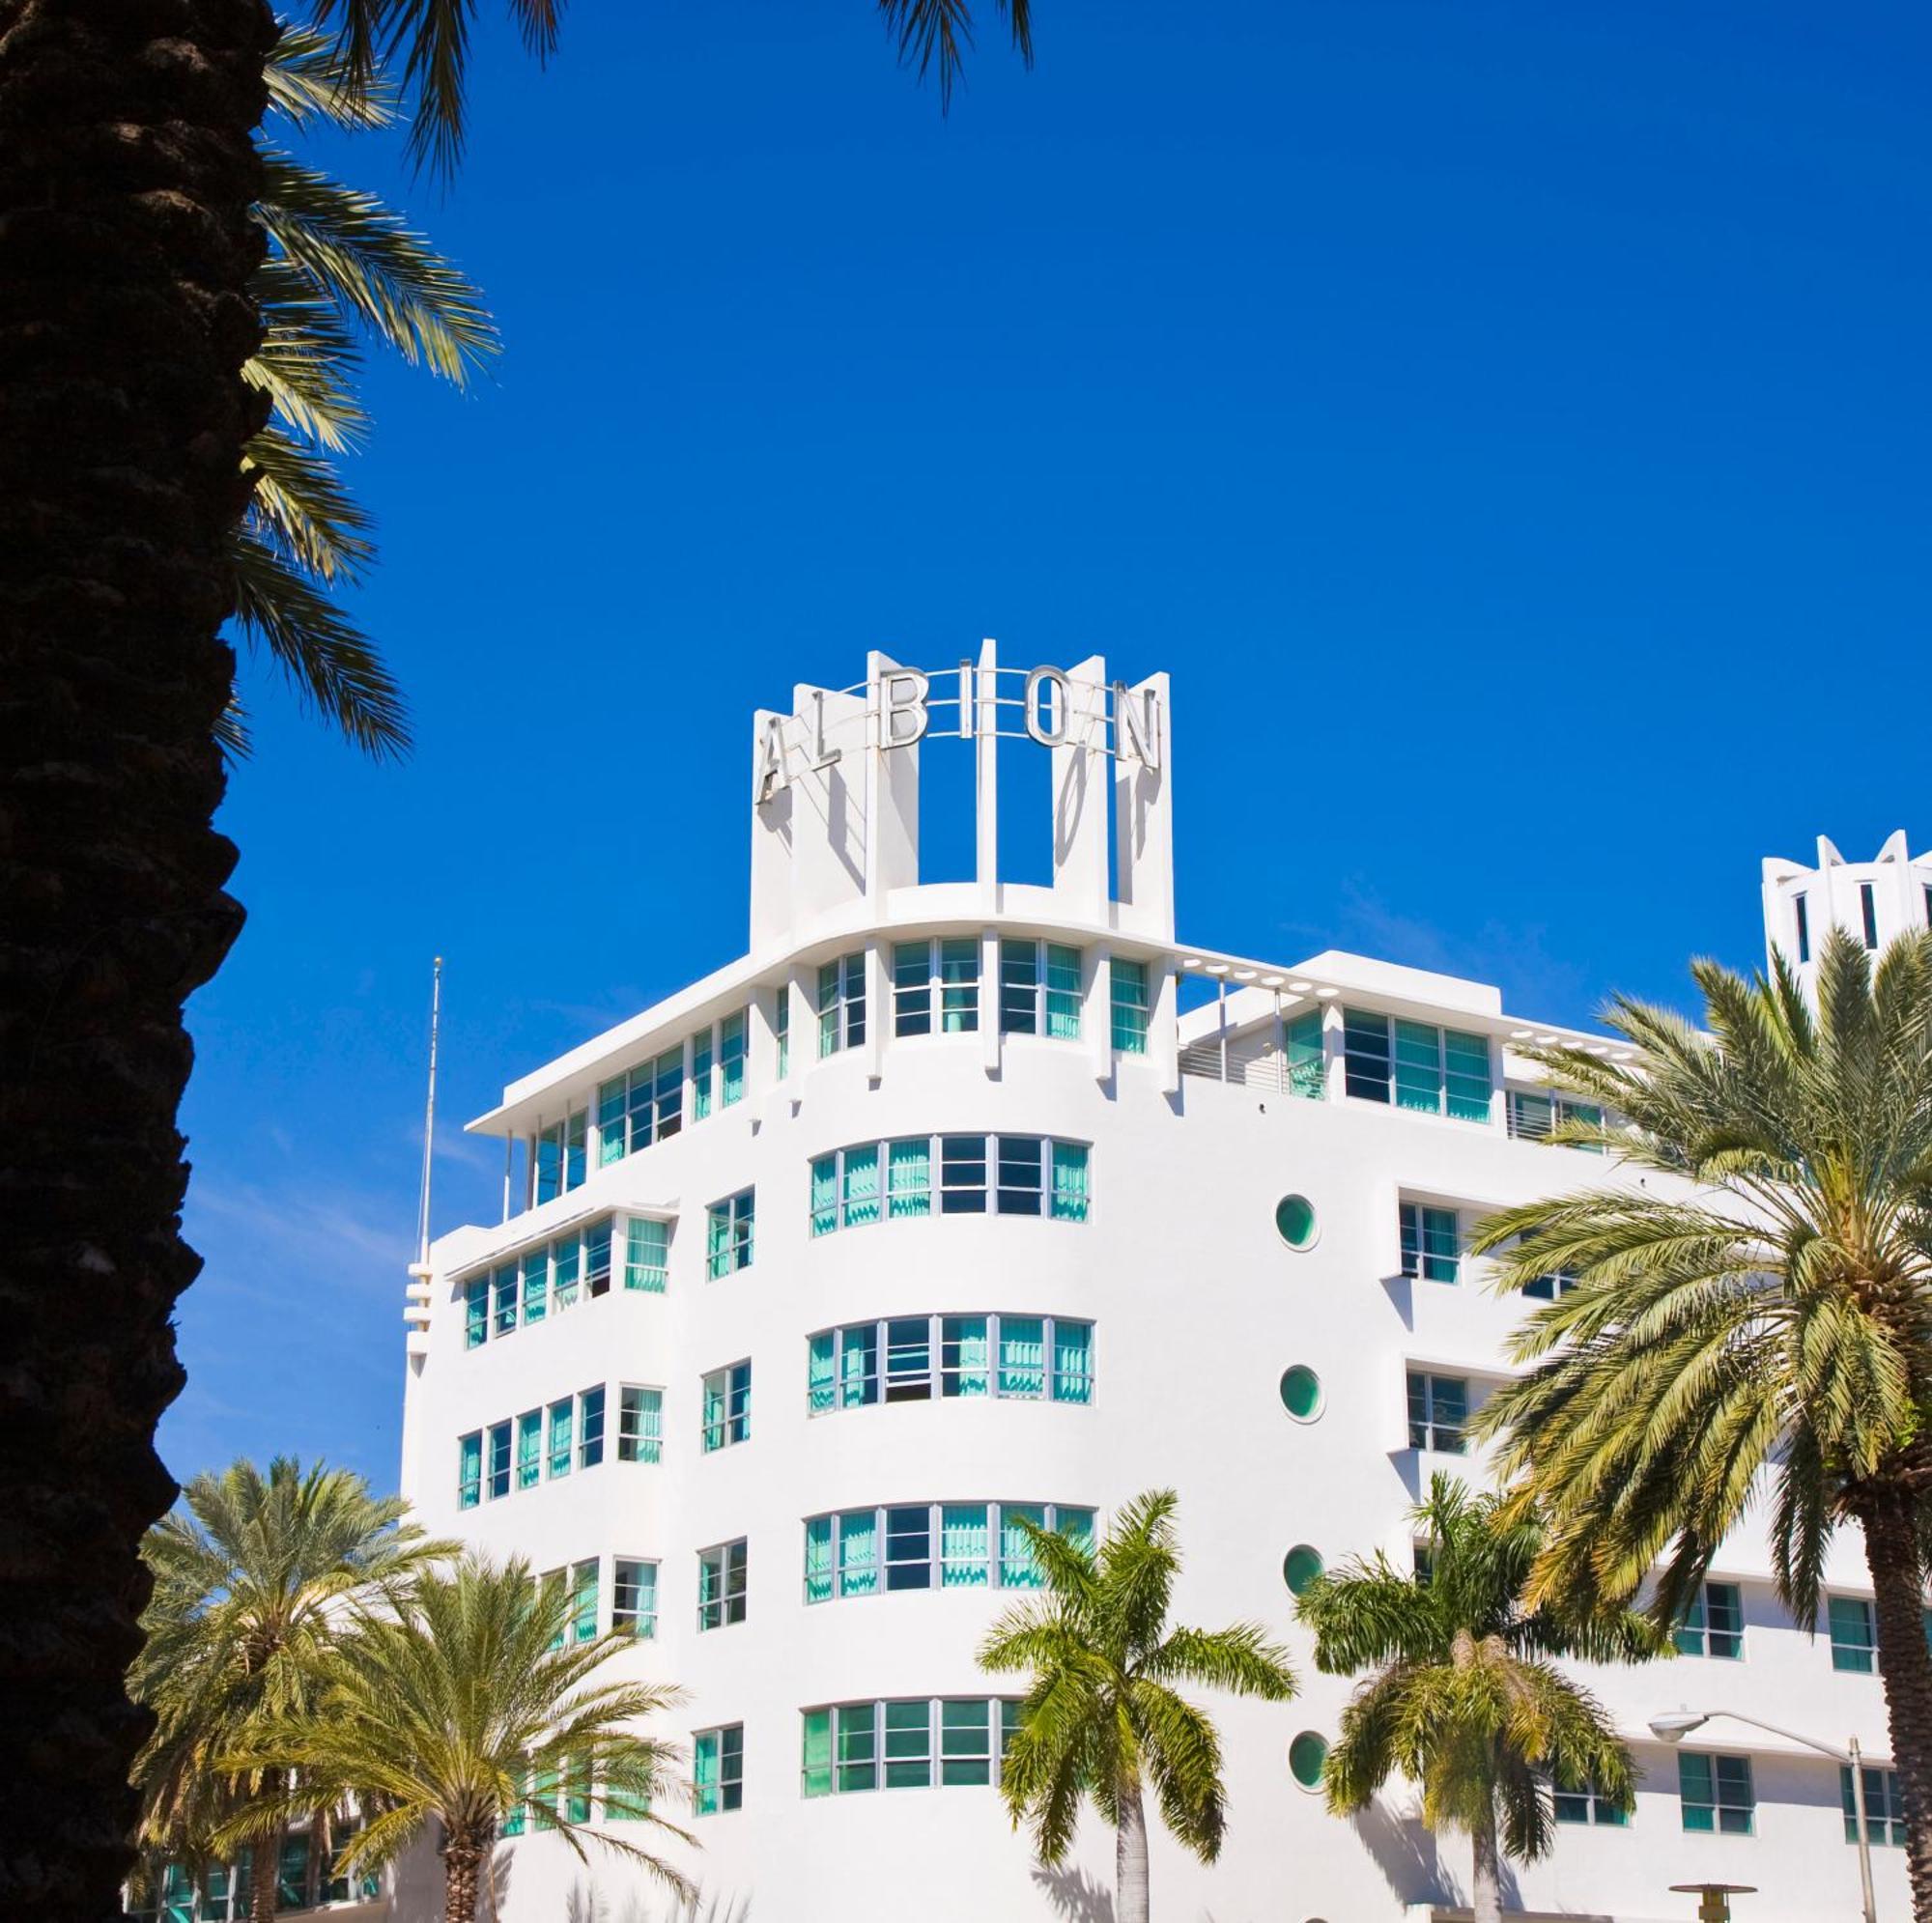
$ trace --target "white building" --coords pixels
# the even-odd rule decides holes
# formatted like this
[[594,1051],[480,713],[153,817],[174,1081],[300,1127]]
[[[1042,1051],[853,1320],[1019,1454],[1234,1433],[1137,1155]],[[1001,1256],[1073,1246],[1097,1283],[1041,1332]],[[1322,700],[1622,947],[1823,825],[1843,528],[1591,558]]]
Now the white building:
[[[1434,1470],[1477,1473],[1459,1428],[1494,1383],[1519,1303],[1492,1297],[1462,1239],[1487,1209],[1618,1173],[1589,1154],[1546,1144],[1551,1105],[1516,1049],[1565,1032],[1505,1010],[1493,987],[1337,951],[1280,966],[1181,944],[1174,930],[1168,679],[1119,686],[1096,658],[1065,671],[999,669],[990,642],[976,661],[926,676],[874,655],[855,690],[803,689],[753,731],[750,953],[519,1081],[471,1128],[517,1145],[501,1222],[444,1234],[411,1291],[403,1486],[423,1523],[572,1582],[586,1627],[634,1626],[638,1671],[691,1692],[675,1737],[696,1758],[695,1877],[763,1922],[1111,1916],[1112,1837],[1091,1822],[1062,1871],[1038,1870],[992,1789],[1007,1681],[977,1669],[975,1644],[1032,1573],[1001,1521],[1015,1505],[1076,1529],[1150,1485],[1179,1491],[1183,1621],[1264,1623],[1294,1652],[1302,1693],[1287,1708],[1216,1701],[1232,1809],[1223,1857],[1203,1868],[1154,1828],[1154,1908],[1165,1918],[1345,1923],[1454,1915],[1467,1886],[1467,1843],[1429,1835],[1401,1793],[1352,1825],[1323,1812],[1315,1778],[1351,1684],[1315,1672],[1290,1587],[1345,1554],[1411,1555],[1406,1511]],[[1858,1875],[1833,1762],[1739,1722],[1713,1721],[1672,1751],[1646,1727],[1663,1710],[1739,1710],[1887,1759],[1865,1573],[1854,1541],[1833,1557],[1831,1635],[1787,1621],[1756,1538],[1726,1545],[1682,1660],[1592,1675],[1644,1767],[1636,1816],[1619,1827],[1573,1798],[1554,1856],[1521,1873],[1509,1900],[1530,1913],[1642,1921],[1694,1914],[1673,1882],[1753,1883],[1743,1923],[1856,1915]],[[1768,927],[1788,947],[1866,915],[1875,938],[1923,912],[1932,870],[1892,842],[1872,869],[1766,863]],[[579,1865],[554,1836],[529,1833],[505,1848],[505,1923],[660,1917],[665,1903],[615,1857]],[[1006,884],[997,875],[999,736],[1030,736],[1051,759],[1051,886]],[[974,760],[977,876],[921,882],[921,765],[947,753]],[[1907,1913],[1902,1850],[1877,1849],[1880,1915]],[[429,1861],[391,1899],[397,1917],[434,1917],[438,1872]],[[1875,1822],[1892,1779],[1872,1775]]]

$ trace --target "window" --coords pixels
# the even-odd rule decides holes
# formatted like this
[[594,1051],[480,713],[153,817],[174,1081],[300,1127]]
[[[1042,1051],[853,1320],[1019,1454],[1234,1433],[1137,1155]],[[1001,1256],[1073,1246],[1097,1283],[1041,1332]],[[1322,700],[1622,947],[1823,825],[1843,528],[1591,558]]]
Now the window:
[[1409,1447],[1446,1454],[1463,1455],[1466,1446],[1464,1432],[1468,1412],[1468,1381],[1411,1370],[1406,1375]]
[[1326,1072],[1324,1056],[1322,1016],[1320,1008],[1312,1008],[1288,1019],[1283,1026],[1288,1092],[1298,1098],[1321,1100],[1326,1097]]
[[1522,1287],[1521,1295],[1542,1300],[1553,1300],[1572,1291],[1578,1284],[1579,1278],[1575,1272],[1565,1269],[1554,1269],[1534,1277]]
[[[1506,1111],[1508,1133],[1515,1139],[1548,1143],[1557,1126],[1572,1123],[1600,1129],[1605,1121],[1602,1107],[1547,1091],[1513,1089],[1507,1090]],[[1601,1143],[1574,1142],[1561,1145],[1592,1153],[1603,1153]]]
[[790,987],[787,981],[779,983],[776,992],[775,1028],[778,1049],[777,1076],[781,1082],[789,1076],[789,1037]]
[[1835,1671],[1875,1675],[1878,1665],[1873,1603],[1861,1598],[1833,1595],[1828,1598],[1828,1616],[1833,1665]]
[[581,1393],[578,1399],[579,1429],[578,1452],[579,1466],[585,1469],[600,1465],[603,1458],[606,1393],[602,1385]]
[[279,1909],[308,1908],[310,1839],[305,1831],[284,1837],[278,1854],[276,1884],[276,1902]]
[[694,1814],[703,1816],[737,1810],[743,1806],[743,1724],[734,1724],[697,1733],[694,1739]]
[[662,1457],[662,1393],[660,1389],[625,1385],[620,1390],[617,1458],[621,1462],[660,1463]]
[[627,1289],[664,1293],[668,1279],[668,1227],[663,1221],[632,1217],[626,1223],[624,1285]]
[[746,1069],[748,1039],[748,1020],[745,1012],[741,1011],[722,1020],[719,1032],[720,1093],[721,1107],[730,1107],[743,1099],[746,1088]]
[[698,1630],[703,1631],[744,1622],[747,1614],[748,1544],[743,1539],[699,1552]]
[[506,1421],[490,1427],[489,1432],[489,1477],[487,1493],[492,1500],[507,1497],[510,1492],[512,1425]]
[[1681,1751],[1678,1757],[1682,1827],[1690,1832],[1750,1835],[1753,1830],[1754,1795],[1749,1758]]
[[477,1507],[481,1499],[483,1436],[480,1430],[464,1435],[459,1442],[459,1508],[466,1510]]
[[569,1623],[569,1640],[574,1643],[593,1641],[598,1632],[599,1584],[599,1560],[595,1558],[573,1565],[571,1575],[571,1613]]
[[1094,1377],[1093,1323],[1083,1320],[1049,1316],[978,1314],[897,1317],[818,1332],[808,1340],[808,1414],[815,1415],[885,1401],[1011,1397],[1083,1404],[1092,1400]]
[[682,1120],[684,1052],[681,1044],[600,1086],[598,1098],[599,1162],[605,1165],[679,1132]]
[[538,1131],[535,1138],[535,1203],[540,1205],[580,1186],[585,1178],[588,1109],[578,1111],[559,1121]]
[[575,1456],[575,1401],[567,1397],[549,1404],[549,1469],[553,1478],[570,1475]]
[[1051,1504],[1004,1504],[983,1502],[904,1505],[848,1511],[807,1518],[805,1528],[804,1599],[808,1604],[888,1592],[974,1587],[1037,1588],[1043,1581],[1031,1543],[1015,1519],[1022,1518],[1092,1548],[1095,1524],[1094,1509]]
[[486,1269],[467,1279],[463,1286],[465,1308],[465,1347],[471,1348],[482,1345],[488,1341],[490,1325],[490,1274]]
[[708,1213],[707,1278],[720,1279],[751,1264],[753,1256],[754,1205],[754,1190],[747,1190],[710,1206]]
[[932,1212],[934,1143],[938,1149],[940,1213],[979,1213],[995,1212],[1085,1222],[1091,1209],[1089,1145],[1035,1136],[949,1136],[856,1145],[814,1157],[810,1164],[809,1230],[813,1237],[888,1219],[926,1218]]
[[1404,1202],[1400,1204],[1401,1272],[1405,1277],[1452,1284],[1459,1282],[1461,1255],[1460,1224],[1457,1210]]
[[1489,1041],[1482,1035],[1387,1016],[1379,1012],[1350,1008],[1344,1011],[1345,1086],[1349,1095],[1417,1111],[1486,1122],[1491,1117],[1492,1077]]
[[[1861,1770],[1867,1842],[1879,1846],[1905,1847],[1906,1833],[1899,1778],[1894,1771],[1868,1767]],[[1845,1841],[1855,1844],[1858,1840],[1857,1808],[1850,1767],[1839,1766]]]
[[976,1032],[979,1027],[980,942],[976,936],[939,938],[894,945],[893,959],[895,1034],[901,1037]]
[[712,1112],[714,1101],[713,1052],[713,1032],[708,1027],[693,1036],[691,1043],[691,1062],[692,1111],[694,1122],[707,1118]]
[[1573,1784],[1559,1780],[1552,1785],[1555,1821],[1560,1824],[1624,1827],[1629,1825],[1630,1816],[1613,1800],[1606,1798],[1594,1781]]
[[702,1380],[701,1440],[703,1453],[709,1453],[749,1440],[751,1383],[751,1362],[747,1360],[706,1374]]
[[[1808,906],[1806,896],[1800,892],[1794,899],[1795,919],[1795,928],[1798,959],[1801,964],[1807,963],[1810,958],[1810,944],[1808,922]],[[1928,897],[1932,899],[1932,891],[1928,891]]]
[[1873,884],[1862,882],[1860,886],[1860,896],[1861,923],[1864,946],[1869,951],[1879,947],[1875,908],[1875,895]]
[[657,1583],[658,1566],[655,1561],[616,1558],[613,1564],[612,1629],[629,1633],[641,1641],[655,1638],[657,1617]]
[[1740,1587],[1734,1583],[1706,1583],[1689,1605],[1672,1640],[1681,1654],[1737,1660],[1743,1657],[1743,1620]]
[[539,1409],[525,1413],[517,1419],[517,1454],[516,1485],[519,1490],[536,1486],[542,1474],[543,1411]]
[[1058,1039],[1078,1039],[1081,1030],[1082,953],[1078,947],[1028,940],[1005,940],[1000,943],[1000,1032],[1039,1034]]
[[574,1306],[582,1291],[595,1297],[608,1292],[611,1277],[612,1220],[608,1215],[549,1242],[537,1244],[490,1270],[480,1271],[464,1282],[466,1308],[466,1346],[479,1346],[486,1332],[498,1339],[514,1333],[520,1322],[528,1326]]
[[808,1798],[886,1789],[992,1785],[1017,1724],[1018,1704],[1009,1699],[896,1699],[806,1710],[802,1716],[802,1795]]
[[860,1046],[866,1038],[865,954],[858,951],[819,967],[818,984],[819,1057],[823,1059],[844,1048]]
[[1117,957],[1110,959],[1112,1048],[1120,1054],[1140,1055],[1147,1054],[1150,1018],[1150,991],[1148,964]]

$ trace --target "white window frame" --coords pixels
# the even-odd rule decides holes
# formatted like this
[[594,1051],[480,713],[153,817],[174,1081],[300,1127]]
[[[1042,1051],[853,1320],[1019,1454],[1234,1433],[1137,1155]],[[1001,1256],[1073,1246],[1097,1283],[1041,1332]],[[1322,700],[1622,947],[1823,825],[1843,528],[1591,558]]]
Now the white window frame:
[[[808,1333],[808,1418],[832,1415],[844,1409],[876,1406],[889,1401],[972,1401],[996,1399],[1048,1402],[1070,1407],[1091,1407],[1097,1399],[1097,1323],[1091,1317],[976,1310],[874,1318],[818,1329]],[[1007,1318],[1041,1324],[1042,1386],[1040,1393],[1003,1387],[1001,1323]],[[948,1366],[945,1359],[947,1322],[977,1320],[985,1323],[985,1388],[965,1393],[956,1386],[956,1378],[965,1372],[959,1365]],[[892,1323],[925,1322],[927,1364],[924,1372],[902,1372],[897,1380],[902,1390],[923,1381],[925,1394],[887,1395]],[[1060,1369],[1058,1333],[1062,1325],[1086,1329],[1085,1396],[1056,1394],[1061,1383],[1074,1378]],[[854,1403],[841,1400],[848,1336],[864,1330],[872,1331],[871,1366],[857,1378],[871,1387],[872,1394]],[[832,1336],[833,1401],[828,1408],[812,1409],[810,1360],[811,1343]]]
[[[831,1601],[867,1599],[881,1595],[936,1592],[949,1587],[960,1588],[1035,1590],[1043,1586],[1039,1580],[1009,1580],[1006,1574],[1004,1537],[1008,1510],[1037,1512],[1042,1528],[1065,1535],[1065,1521],[1083,1517],[1087,1542],[1095,1541],[1099,1509],[1092,1505],[969,1499],[850,1506],[806,1516],[801,1597],[808,1608]],[[987,1537],[983,1582],[948,1585],[944,1579],[948,1565],[942,1532],[947,1509],[981,1508],[986,1512]],[[844,1519],[855,1514],[870,1516],[874,1558],[866,1568],[871,1583],[848,1592],[844,1584],[845,1570],[840,1554]],[[890,1518],[895,1513],[925,1513],[925,1558],[894,1561]],[[812,1523],[830,1523],[826,1539],[830,1562],[823,1577],[829,1585],[827,1595],[815,1598],[810,1595],[810,1533]],[[925,1581],[891,1581],[895,1569],[925,1570]]]
[[[661,1570],[657,1558],[613,1557],[611,1626],[613,1631],[628,1629],[636,1640],[655,1640],[658,1625]],[[647,1586],[640,1575],[633,1578],[637,1591],[637,1600],[627,1612],[621,1601],[627,1570],[649,1571]],[[643,1606],[648,1594],[648,1607]]]
[[[1085,1029],[1086,952],[1079,945],[1043,938],[1001,937],[997,946],[997,1019],[1001,1036],[1025,1035],[1039,1039],[1078,1043]],[[1055,954],[1073,957],[1073,988],[1056,987],[1051,982],[1052,960]],[[1031,981],[1019,979],[1017,969],[1009,980],[1009,955],[1017,963],[1030,948]],[[1071,1032],[1055,1035],[1051,1026],[1055,1014],[1066,1012],[1070,997]]]
[[[749,1441],[752,1405],[752,1361],[746,1357],[705,1372],[700,1379],[700,1455],[709,1455]],[[715,1425],[705,1415],[716,1384],[720,1390],[723,1414]]]
[[[697,1551],[700,1568],[697,1606],[697,1629],[700,1634],[738,1625],[748,1621],[749,1559],[748,1538],[739,1537]],[[707,1600],[704,1594],[704,1578],[707,1571],[714,1572],[718,1587],[715,1597]]]
[[664,1390],[657,1385],[622,1383],[618,1385],[618,1414],[615,1454],[619,1462],[659,1465],[663,1458],[664,1430],[663,1414]]
[[822,1060],[839,1052],[864,1045],[867,1031],[866,974],[866,951],[861,948],[819,965],[814,1000],[818,1026],[817,1058]]

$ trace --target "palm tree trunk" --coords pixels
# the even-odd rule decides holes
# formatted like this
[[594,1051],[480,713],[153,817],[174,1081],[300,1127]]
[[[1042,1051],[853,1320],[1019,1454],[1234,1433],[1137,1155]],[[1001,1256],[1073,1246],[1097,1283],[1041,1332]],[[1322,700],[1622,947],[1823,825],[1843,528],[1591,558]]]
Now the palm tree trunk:
[[1499,1923],[1502,1915],[1499,1854],[1492,1798],[1488,1813],[1472,1830],[1472,1868],[1471,1904],[1473,1923]]
[[279,1874],[281,1852],[288,1831],[285,1825],[278,1827],[254,1848],[263,1872],[251,1878],[249,1914],[251,1923],[272,1923],[278,1914],[279,1895]]
[[186,1172],[175,1114],[191,1060],[182,1004],[220,964],[241,918],[222,891],[236,854],[211,827],[224,778],[211,731],[229,692],[233,657],[218,636],[232,600],[223,544],[245,502],[239,453],[268,406],[239,379],[260,330],[245,290],[264,242],[248,213],[260,174],[252,141],[275,26],[266,0],[0,0],[0,895],[10,904],[0,940],[0,1288],[10,1361],[0,1387],[0,1483],[14,1494],[0,1626],[0,1778],[35,1793],[0,1798],[0,1914],[84,1923],[118,1914],[136,1808],[128,1768],[152,1719],[129,1705],[123,1684],[149,1589],[137,1544],[176,1493],[152,1445],[157,1418],[181,1388],[170,1313],[200,1262],[178,1233]]
[[1907,1865],[1911,1882],[1915,1923],[1932,1923],[1932,1650],[1928,1650],[1924,1611],[1924,1574],[1912,1499],[1903,1493],[1858,1505],[1874,1592],[1879,1663],[1888,1711],[1891,1749],[1903,1797],[1907,1831]]
[[446,1841],[444,1853],[445,1873],[445,1895],[444,1923],[475,1923],[482,1852],[474,1842],[451,1837]]
[[1122,1786],[1118,1798],[1120,1815],[1117,1829],[1116,1923],[1150,1923],[1150,1889],[1148,1837],[1142,1789],[1137,1779]]

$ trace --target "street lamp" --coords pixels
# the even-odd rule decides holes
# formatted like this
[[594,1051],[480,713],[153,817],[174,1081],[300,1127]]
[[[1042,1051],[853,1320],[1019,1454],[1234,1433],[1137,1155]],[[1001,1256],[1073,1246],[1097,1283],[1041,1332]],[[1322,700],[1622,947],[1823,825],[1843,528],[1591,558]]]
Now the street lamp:
[[1662,1712],[1649,1720],[1650,1732],[1662,1742],[1674,1746],[1686,1736],[1715,1717],[1724,1717],[1762,1730],[1827,1756],[1850,1769],[1862,1900],[1862,1923],[1877,1923],[1866,1823],[1861,1749],[1856,1736],[1851,1738],[1846,1751],[1774,1724],[1731,1711],[1693,1711],[1681,1710]]

